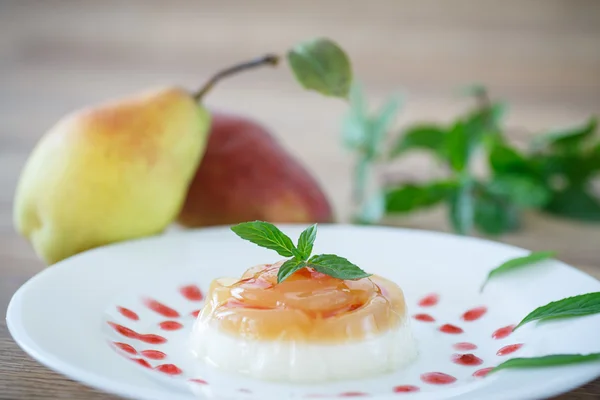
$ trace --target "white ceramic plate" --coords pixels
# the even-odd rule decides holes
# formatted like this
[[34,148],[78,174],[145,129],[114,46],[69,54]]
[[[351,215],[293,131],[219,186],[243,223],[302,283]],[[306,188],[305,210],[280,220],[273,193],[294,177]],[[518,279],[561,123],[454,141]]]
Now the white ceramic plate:
[[[479,369],[493,366],[511,357],[526,357],[557,353],[579,353],[600,352],[600,315],[527,325],[504,338],[492,338],[498,328],[514,324],[536,307],[567,296],[600,290],[600,282],[560,262],[552,260],[495,279],[481,295],[478,289],[488,271],[507,259],[528,254],[525,250],[492,242],[438,233],[380,227],[362,227],[339,225],[323,226],[319,227],[314,251],[343,255],[369,272],[382,275],[398,283],[404,290],[410,315],[427,314],[436,321],[412,320],[411,324],[419,343],[419,358],[407,368],[375,378],[316,385],[295,385],[268,383],[218,371],[195,362],[185,347],[193,319],[192,313],[203,305],[195,288],[206,291],[212,279],[222,276],[239,276],[248,266],[280,260],[278,255],[240,239],[226,227],[181,232],[99,248],[77,255],[43,271],[21,287],[11,301],[7,314],[8,327],[15,340],[26,352],[46,366],[86,385],[128,398],[189,400],[194,398],[261,399],[342,398],[360,396],[376,399],[540,399],[568,391],[600,376],[600,363],[526,370],[506,370],[484,377],[472,376]],[[455,378],[453,383],[435,385],[422,381],[422,374],[439,371]],[[457,365],[452,360],[453,354],[471,353],[483,360],[478,366]],[[485,306],[488,312],[474,321],[462,320],[463,312]],[[305,226],[283,225],[282,229],[295,240]],[[461,327],[463,333],[449,334],[438,331],[444,323]],[[427,308],[418,303],[431,294],[438,296],[438,303]],[[502,356],[496,354],[502,347],[523,344],[516,352]],[[461,341],[477,345],[476,349],[458,351],[453,346]],[[403,392],[414,386],[415,392]]]

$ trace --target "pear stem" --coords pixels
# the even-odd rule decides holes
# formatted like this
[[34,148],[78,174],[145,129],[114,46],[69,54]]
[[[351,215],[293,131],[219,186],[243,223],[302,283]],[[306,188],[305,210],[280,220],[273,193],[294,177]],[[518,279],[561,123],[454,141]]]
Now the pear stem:
[[238,64],[220,71],[216,74],[198,91],[193,96],[196,101],[200,101],[208,91],[210,91],[214,85],[224,78],[242,71],[265,65],[269,65],[276,66],[279,61],[279,56],[272,54],[268,54],[250,61]]

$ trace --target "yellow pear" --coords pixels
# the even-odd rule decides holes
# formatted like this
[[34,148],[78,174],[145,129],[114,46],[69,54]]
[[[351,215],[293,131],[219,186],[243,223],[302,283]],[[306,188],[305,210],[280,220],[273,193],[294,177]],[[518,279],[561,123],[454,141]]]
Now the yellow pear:
[[86,250],[111,243],[160,233],[176,218],[184,202],[188,187],[205,150],[211,119],[209,112],[199,102],[203,96],[219,79],[247,68],[265,64],[276,65],[276,56],[268,56],[219,72],[196,95],[177,87],[165,87],[77,111],[63,118],[42,137],[32,152],[21,174],[14,200],[14,222],[16,230],[30,241],[39,257],[49,265]]
[[211,115],[185,91],[177,88],[164,88],[76,112],[64,118],[45,134],[34,149],[22,172],[15,197],[14,221],[17,230],[31,241],[37,253],[48,265],[77,253],[98,246],[127,239],[161,233],[177,215],[184,199],[188,185],[204,152]]

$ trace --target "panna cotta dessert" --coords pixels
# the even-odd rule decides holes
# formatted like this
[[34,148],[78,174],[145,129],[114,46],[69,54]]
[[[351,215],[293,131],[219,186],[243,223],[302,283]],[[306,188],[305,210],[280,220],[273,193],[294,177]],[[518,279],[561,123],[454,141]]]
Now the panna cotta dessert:
[[278,263],[255,266],[249,269],[239,278],[221,278],[213,281],[208,292],[205,305],[195,321],[190,339],[191,350],[196,357],[217,368],[230,372],[235,372],[263,380],[310,383],[367,377],[399,369],[414,360],[418,353],[415,339],[411,331],[403,292],[397,284],[375,275],[359,279],[345,280],[321,273],[310,267],[298,269],[278,284],[278,273],[284,261]]

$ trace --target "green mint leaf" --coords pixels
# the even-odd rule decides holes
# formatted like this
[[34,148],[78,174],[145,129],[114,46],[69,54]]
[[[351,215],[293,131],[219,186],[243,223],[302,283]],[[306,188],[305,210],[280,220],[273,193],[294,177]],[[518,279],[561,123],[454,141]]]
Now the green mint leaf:
[[450,195],[448,199],[449,205],[449,219],[454,231],[462,235],[470,234],[474,223],[474,212],[473,183],[471,178],[467,176],[462,176],[458,186]]
[[540,251],[538,252],[533,252],[526,256],[516,258],[508,260],[503,263],[497,267],[490,271],[486,279],[483,283],[481,287],[480,291],[482,291],[491,278],[522,267],[529,266],[544,260],[549,259],[555,256],[555,252],[545,251]]
[[536,309],[527,315],[513,330],[515,330],[527,323],[538,320],[544,320],[562,318],[582,316],[593,314],[600,313],[600,292],[594,292],[570,297],[549,303]]
[[356,82],[353,82],[350,89],[349,99],[350,105],[349,109],[342,121],[342,137],[344,145],[349,148],[361,150],[364,148],[370,125],[364,93],[360,84]]
[[516,358],[510,359],[500,364],[490,371],[492,373],[500,370],[514,368],[530,368],[549,367],[583,363],[589,362],[600,361],[600,353],[592,353],[590,354],[560,354],[537,357],[525,358]]
[[307,265],[304,261],[293,258],[284,262],[281,266],[278,272],[277,279],[278,283],[282,282],[294,273],[299,270],[307,266]]
[[453,125],[446,136],[445,145],[445,154],[447,155],[449,164],[453,171],[460,172],[464,170],[468,164],[472,149],[472,139],[468,137],[467,130],[463,121],[459,121]]
[[449,181],[443,181],[441,182],[434,182],[427,184],[420,185],[414,184],[407,184],[403,186],[389,190],[385,195],[385,208],[388,213],[400,213],[412,211],[416,209],[432,206],[439,203],[450,196],[456,184]]
[[541,207],[547,204],[551,197],[551,192],[541,180],[523,175],[511,174],[495,175],[490,182],[486,185],[487,192],[494,196],[505,198],[510,202],[520,207]]
[[272,224],[260,221],[256,221],[238,224],[230,228],[231,230],[243,239],[247,240],[259,246],[273,250],[282,256],[287,257],[296,256],[297,251],[291,239]]
[[586,222],[600,221],[600,200],[591,195],[587,189],[580,187],[574,187],[570,186],[561,190],[554,192],[549,204],[544,209],[546,212],[557,215]]
[[446,129],[440,126],[431,124],[420,124],[407,128],[401,135],[393,146],[390,155],[393,158],[403,154],[408,150],[419,149],[423,149],[431,151],[440,158],[445,156],[442,154],[445,144]]
[[321,255],[316,255],[310,258],[308,262],[309,266],[322,273],[343,280],[352,280],[364,278],[371,276],[357,266],[346,259],[332,254],[323,254]]
[[382,107],[378,116],[372,119],[370,123],[369,135],[367,137],[367,149],[369,153],[368,156],[372,159],[378,156],[380,152],[380,147],[394,122],[401,105],[401,100],[399,95],[395,95],[390,97]]
[[535,137],[531,143],[532,150],[537,150],[549,147],[556,149],[573,151],[578,149],[583,142],[585,140],[591,137],[596,129],[597,125],[597,121],[596,117],[592,117],[582,124],[551,131],[545,134]]
[[313,224],[302,232],[299,237],[298,242],[297,248],[300,255],[303,260],[307,260],[310,256],[312,252],[314,242],[316,238],[317,228],[317,224]]
[[490,150],[489,157],[489,162],[491,170],[496,173],[531,173],[532,169],[530,164],[522,154],[514,148],[505,143],[495,142]]
[[295,77],[305,89],[316,91],[324,95],[343,98],[347,98],[349,93],[352,77],[351,65],[348,57],[344,51],[334,42],[326,38],[319,38],[303,42],[297,45],[287,53],[287,58]]
[[516,230],[519,226],[519,210],[513,205],[487,192],[481,192],[473,198],[474,210],[474,224],[480,232],[490,235],[498,235]]

